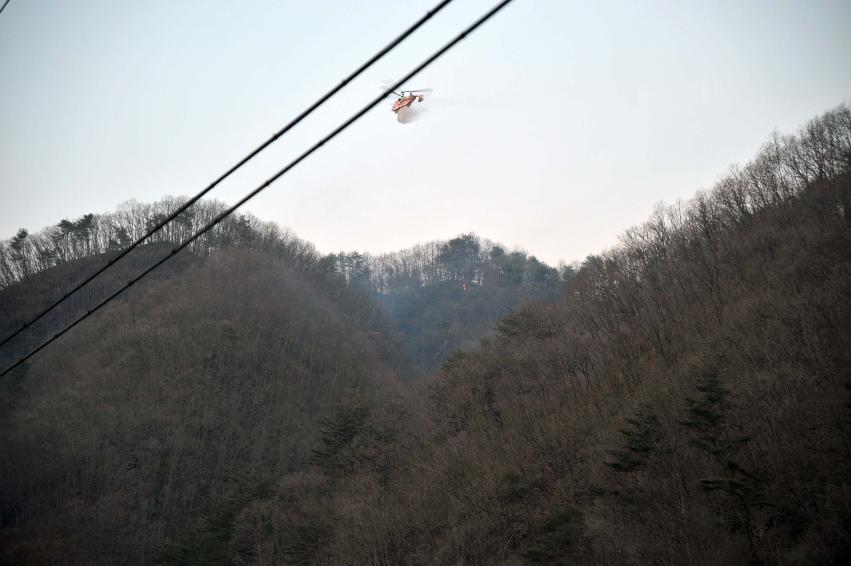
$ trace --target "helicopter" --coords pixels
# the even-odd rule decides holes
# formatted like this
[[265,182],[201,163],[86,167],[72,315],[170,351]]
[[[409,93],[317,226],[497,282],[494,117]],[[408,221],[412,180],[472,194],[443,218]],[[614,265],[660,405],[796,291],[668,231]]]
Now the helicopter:
[[400,122],[404,121],[400,115],[400,111],[411,107],[414,102],[421,102],[425,99],[423,93],[429,93],[433,90],[429,88],[427,89],[392,91],[391,92],[397,96],[397,99],[392,106],[391,110],[396,114]]

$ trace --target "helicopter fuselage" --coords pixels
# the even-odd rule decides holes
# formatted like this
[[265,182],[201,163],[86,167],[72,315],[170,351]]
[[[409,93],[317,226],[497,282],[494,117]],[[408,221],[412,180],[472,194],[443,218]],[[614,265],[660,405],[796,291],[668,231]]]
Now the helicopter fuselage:
[[393,104],[392,109],[393,113],[398,113],[401,109],[409,107],[416,101],[423,101],[423,95],[417,95],[411,94],[406,96],[401,97]]

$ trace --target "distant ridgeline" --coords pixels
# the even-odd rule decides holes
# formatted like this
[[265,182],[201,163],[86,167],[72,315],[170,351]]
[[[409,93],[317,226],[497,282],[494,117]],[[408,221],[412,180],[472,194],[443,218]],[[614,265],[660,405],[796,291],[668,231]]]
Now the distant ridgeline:
[[[448,241],[434,241],[397,252],[375,256],[354,251],[320,256],[313,245],[298,238],[288,229],[271,222],[264,222],[249,214],[240,214],[224,220],[189,246],[191,252],[204,257],[216,249],[237,246],[251,249],[285,251],[288,264],[319,266],[342,277],[346,282],[361,288],[370,288],[381,295],[398,294],[432,284],[453,283],[463,289],[488,286],[502,287],[548,285],[573,272],[569,266],[557,270],[520,251],[507,251],[504,247],[472,234],[465,234]],[[124,249],[184,204],[186,198],[168,196],[151,204],[129,201],[112,213],[84,215],[76,220],[65,219],[35,234],[22,227],[12,239],[0,240],[0,288],[7,287],[32,275],[63,263],[94,255],[114,253]],[[228,207],[217,200],[203,200],[196,203],[147,240],[145,244],[181,243]]]
[[[354,291],[374,296],[401,334],[413,372],[432,371],[455,350],[471,348],[492,329],[494,323],[524,301],[556,297],[562,281],[573,274],[571,267],[553,268],[519,250],[513,251],[469,233],[447,241],[434,241],[395,253],[372,256],[353,251],[320,256],[314,246],[272,222],[263,222],[249,214],[229,217],[189,246],[190,255],[207,258],[215,249],[238,248],[269,253],[291,268],[336,279]],[[34,303],[32,313],[39,311],[35,303],[46,305],[51,293],[56,296],[99,267],[110,256],[120,252],[184,204],[184,198],[167,197],[150,204],[127,202],[114,213],[85,215],[74,221],[66,219],[33,235],[23,228],[11,239],[0,242],[0,288],[10,286],[58,266],[76,262],[81,264],[49,278],[56,287],[46,289]],[[170,246],[184,241],[226,209],[226,205],[213,199],[195,203],[124,260],[126,276],[131,276],[167,253]],[[11,313],[0,331],[22,324],[29,316],[25,309]],[[96,279],[93,288],[105,296]],[[139,267],[131,271],[128,261]]]
[[[187,199],[169,196],[150,204],[131,201],[120,206],[117,212],[102,214],[87,214],[74,221],[64,219],[56,225],[32,234],[22,227],[14,237],[0,242],[0,287],[6,287],[34,274],[66,262],[94,255],[120,252],[179,208]],[[190,245],[188,249],[196,255],[206,256],[213,250],[233,246],[272,250],[284,255],[291,266],[303,266],[313,264],[319,258],[315,248],[274,223],[261,221],[251,215],[238,215],[227,218]],[[196,203],[151,237],[146,243],[181,243],[228,208],[226,204],[213,200],[203,200]]]

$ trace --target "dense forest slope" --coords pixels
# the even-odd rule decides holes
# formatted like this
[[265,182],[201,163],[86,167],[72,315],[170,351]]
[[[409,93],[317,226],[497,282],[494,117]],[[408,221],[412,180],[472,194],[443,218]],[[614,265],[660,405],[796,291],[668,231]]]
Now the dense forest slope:
[[101,312],[45,351],[29,367],[4,384],[4,424],[3,501],[5,526],[20,525],[4,534],[8,556],[27,562],[118,563],[151,559],[163,542],[192,517],[244,488],[254,490],[289,471],[304,469],[320,436],[314,421],[340,403],[358,403],[362,397],[392,404],[398,345],[382,331],[380,315],[358,307],[346,286],[309,278],[262,253],[234,249],[221,252],[177,277],[149,283],[144,291]]
[[797,137],[774,138],[752,162],[721,180],[712,192],[698,195],[690,204],[660,208],[646,224],[628,231],[616,249],[588,259],[557,302],[524,308],[502,321],[499,334],[476,351],[454,357],[434,380],[427,405],[429,440],[407,465],[408,475],[369,507],[385,510],[381,522],[372,516],[363,521],[372,537],[383,530],[379,547],[339,547],[324,562],[348,555],[351,562],[415,563],[702,564],[841,564],[851,556],[851,423],[849,409],[851,354],[851,112],[844,106],[810,123]]
[[851,330],[851,232],[845,210],[849,195],[849,176],[814,184],[790,201],[723,222],[700,223],[700,208],[672,209],[628,236],[622,248],[588,262],[560,303],[523,309],[502,322],[499,335],[475,352],[453,358],[436,381],[429,411],[433,438],[428,460],[411,463],[410,483],[387,508],[406,509],[387,521],[388,539],[407,543],[388,563],[435,549],[433,563],[490,563],[513,559],[537,563],[668,564],[841,564],[851,555],[849,486],[851,481],[849,390]]
[[[214,246],[193,251],[182,264],[101,312],[0,384],[3,455],[0,465],[3,558],[11,564],[720,564],[843,564],[851,554],[851,209],[851,110],[844,105],[812,121],[795,136],[774,137],[755,158],[688,203],[659,208],[645,224],[625,232],[620,245],[560,274],[470,235],[379,259],[349,254],[320,257],[306,244]],[[474,346],[466,334],[503,307],[486,306],[481,318],[437,339],[406,313],[514,293],[526,289],[510,313]],[[447,336],[463,346],[427,379],[400,380],[440,359]],[[0,294],[22,293],[33,273]]]

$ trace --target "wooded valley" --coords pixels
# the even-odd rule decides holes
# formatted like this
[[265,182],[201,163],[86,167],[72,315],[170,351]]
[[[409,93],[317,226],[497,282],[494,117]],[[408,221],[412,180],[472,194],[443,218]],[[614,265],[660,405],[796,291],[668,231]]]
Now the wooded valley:
[[[688,202],[659,207],[643,224],[624,231],[619,244],[572,266],[554,267],[471,233],[378,257],[350,250],[325,256],[287,230],[249,215],[229,218],[142,282],[0,380],[0,562],[11,564],[587,564],[591,565],[846,564],[851,552],[851,109],[846,103],[806,123],[796,135],[773,135],[748,164],[733,169]],[[0,243],[0,337],[6,336],[182,204],[171,196],[153,204],[128,203],[112,214],[91,214]],[[202,200],[88,287],[0,350],[4,369],[226,209],[223,203]]]

